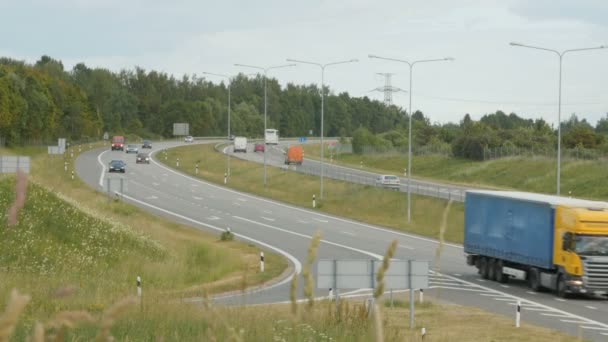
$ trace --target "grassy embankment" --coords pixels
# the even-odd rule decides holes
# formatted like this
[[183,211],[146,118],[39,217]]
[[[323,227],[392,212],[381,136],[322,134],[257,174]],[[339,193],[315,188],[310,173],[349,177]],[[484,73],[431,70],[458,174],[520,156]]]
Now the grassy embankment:
[[[485,161],[471,161],[465,159],[434,155],[412,157],[413,176],[417,178],[442,181],[488,188],[513,189],[525,191],[554,194],[556,183],[556,159],[544,157],[511,157]],[[578,160],[566,158],[561,161],[561,193],[567,195],[570,190],[574,197],[608,200],[608,189],[605,185],[608,180],[608,175],[605,171],[606,165],[606,160]],[[407,166],[407,155],[385,155],[381,154],[371,155],[340,154],[333,162],[341,165],[359,168],[362,162],[365,170],[401,175]],[[320,154],[319,144],[308,144],[303,147],[307,156],[318,158]],[[327,158],[330,154],[328,149],[324,153]]]
[[[260,284],[281,274],[288,266],[284,259],[272,253],[266,252],[266,271],[259,273],[259,248],[236,241],[220,241],[218,235],[204,233],[152,215],[126,203],[111,201],[78,180],[70,180],[69,172],[64,172],[64,157],[49,157],[40,149],[1,150],[0,154],[27,154],[33,156],[24,209],[20,210],[18,225],[8,228],[6,214],[15,197],[14,189],[15,177],[3,175],[0,179],[0,211],[3,215],[0,224],[0,240],[3,246],[0,255],[0,308],[6,306],[10,289],[15,288],[30,295],[32,299],[20,321],[15,336],[19,341],[31,333],[34,322],[47,320],[56,312],[62,310],[86,310],[97,315],[117,300],[136,293],[135,278],[141,275],[144,292],[143,310],[141,314],[131,316],[130,320],[136,325],[150,329],[150,333],[167,336],[174,332],[173,327],[161,324],[167,319],[166,312],[174,309],[174,301],[183,297],[200,296],[231,290],[242,290],[248,286]],[[139,328],[123,329],[119,338],[130,336]],[[72,162],[68,154],[65,160]],[[91,327],[84,331],[96,331]],[[65,293],[72,294],[63,299]],[[79,152],[75,149],[74,159]]]
[[[323,201],[317,200],[317,206],[320,211],[353,219],[439,239],[441,213],[447,201],[426,197],[413,195],[412,216],[412,223],[407,225],[407,200],[403,193],[362,185],[353,184],[329,179],[325,179],[324,184],[325,197]],[[312,194],[319,193],[319,178],[285,171],[272,167],[267,167],[267,185],[265,189],[262,184],[263,166],[259,164],[231,158],[231,175],[228,185],[232,188],[300,206],[311,208]],[[176,159],[180,159],[180,171],[195,176],[195,164],[199,162],[199,177],[222,185],[226,163],[225,156],[215,152],[212,145],[194,145],[168,149],[166,162],[163,153],[156,154],[157,159],[174,168]],[[459,203],[453,203],[445,233],[445,240],[458,243],[463,241],[463,206]]]

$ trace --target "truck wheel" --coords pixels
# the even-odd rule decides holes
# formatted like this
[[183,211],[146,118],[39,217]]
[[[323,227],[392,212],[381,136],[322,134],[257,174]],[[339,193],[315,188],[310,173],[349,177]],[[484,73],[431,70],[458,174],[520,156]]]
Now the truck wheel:
[[558,297],[564,298],[568,298],[567,287],[563,275],[559,275],[558,278],[556,286],[556,293]]
[[502,260],[497,260],[497,262],[495,264],[495,276],[497,281],[501,283],[507,283],[509,279],[508,275],[504,274],[503,271],[503,264]]
[[488,259],[485,257],[481,257],[480,264],[480,273],[482,277],[482,278],[486,279],[490,279],[489,278]]
[[488,279],[494,281],[496,280],[495,268],[496,263],[495,259],[492,258],[488,261],[487,265],[488,271]]
[[539,271],[535,268],[531,268],[528,273],[528,280],[530,288],[534,291],[539,292],[540,292],[541,288],[540,281],[540,275]]

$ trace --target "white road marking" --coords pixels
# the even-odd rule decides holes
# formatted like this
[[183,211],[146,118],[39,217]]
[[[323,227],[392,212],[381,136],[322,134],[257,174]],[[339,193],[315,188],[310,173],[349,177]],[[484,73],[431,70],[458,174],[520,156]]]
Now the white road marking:
[[155,182],[151,183],[155,186],[159,186],[161,184],[156,182]]
[[597,308],[593,306],[584,306],[587,308],[593,310],[597,310]]
[[236,206],[241,206],[241,204],[237,202],[233,202],[232,204]]
[[568,320],[560,319],[561,322],[569,323],[573,323],[578,324],[586,323],[585,321],[577,320]]
[[400,244],[398,244],[398,247],[410,250],[414,250],[414,248],[412,247]]
[[237,200],[243,202],[247,202],[247,200],[243,198],[239,198],[241,197],[237,198]]
[[461,274],[455,273],[452,275],[459,277],[461,276]]
[[541,313],[541,315],[550,317],[554,317],[569,318],[569,316],[567,315],[551,313]]
[[311,223],[308,221],[302,220],[298,220],[299,223],[306,224]]
[[149,200],[158,199],[158,197],[153,195],[152,196],[144,197]]
[[202,197],[192,196],[193,199],[198,200],[203,200],[203,198]]
[[272,214],[272,211],[268,210],[263,210],[263,212],[268,214]]
[[329,221],[317,218],[312,218],[315,220],[319,222],[326,223],[330,222]]
[[[608,328],[595,327],[587,326],[581,326],[581,328],[591,330],[597,330],[604,331],[608,331]],[[608,334],[602,334],[604,335],[608,335]]]
[[[311,239],[313,237],[311,236],[291,231],[277,227],[269,225],[237,216],[231,216],[237,219],[259,225],[272,229],[294,235],[302,237],[307,239]],[[340,244],[332,242],[322,239],[321,242],[331,245],[354,251],[362,254],[367,255],[379,260],[383,260],[383,256],[370,252]]]
[[495,298],[491,298],[498,301],[507,301],[511,302],[514,300],[511,298],[497,297],[499,298],[493,297]]
[[211,217],[207,217],[207,219],[212,221],[217,220],[221,219],[220,218],[216,216],[209,216]]
[[536,293],[538,292],[531,291],[526,291],[526,293],[534,295],[538,294]]
[[437,285],[454,286],[461,286],[462,284],[460,283],[444,281],[434,281],[430,280],[429,283],[430,284]]
[[480,282],[485,282],[485,280],[483,279],[477,278],[479,279],[475,279]]
[[261,217],[262,219],[273,222],[275,221],[275,219],[262,216]]
[[510,286],[501,284],[500,286],[504,288],[510,288]]
[[601,335],[608,336],[608,333],[601,333]]
[[346,235],[355,236],[356,236],[356,234],[351,232],[345,231],[340,232]]
[[556,301],[564,302],[568,301],[567,300],[560,298],[554,298]]

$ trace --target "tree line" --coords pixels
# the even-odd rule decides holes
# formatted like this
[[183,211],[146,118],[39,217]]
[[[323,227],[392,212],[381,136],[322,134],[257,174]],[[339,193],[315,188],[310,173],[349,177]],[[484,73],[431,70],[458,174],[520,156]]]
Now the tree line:
[[[0,58],[0,135],[8,145],[20,145],[30,143],[53,143],[59,136],[73,140],[98,139],[106,132],[110,134],[130,134],[146,138],[171,137],[174,122],[186,122],[190,124],[190,134],[196,136],[227,136],[228,83],[216,83],[195,75],[186,75],[179,79],[166,73],[138,68],[116,72],[101,68],[90,68],[81,63],[66,71],[62,62],[43,55],[36,63],[32,64],[7,58]],[[467,113],[459,123],[434,124],[429,117],[418,111],[412,114],[414,145],[418,147],[451,150],[454,155],[478,160],[484,148],[514,146],[523,148],[554,147],[557,141],[556,130],[541,119],[524,119],[514,113],[506,114],[501,111],[489,114],[475,122]],[[351,97],[347,92],[335,93],[326,87],[322,90],[325,96],[325,115],[324,132],[326,136],[352,137],[355,152],[361,152],[360,146],[372,146],[376,148],[406,147],[409,115],[404,109],[364,97]],[[276,79],[268,79],[268,128],[277,128],[282,136],[318,136],[321,117],[320,89],[315,85],[286,84],[283,88]],[[263,76],[249,77],[239,73],[231,82],[231,134],[258,138],[263,134],[264,120],[264,87]],[[562,124],[562,142],[565,147],[581,147],[607,150],[608,114],[595,127],[574,115]]]

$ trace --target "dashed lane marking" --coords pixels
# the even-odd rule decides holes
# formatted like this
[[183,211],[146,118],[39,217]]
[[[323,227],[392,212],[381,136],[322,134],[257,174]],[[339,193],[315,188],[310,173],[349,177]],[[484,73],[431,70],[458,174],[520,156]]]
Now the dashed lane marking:
[[562,314],[548,313],[541,313],[541,315],[550,317],[554,317],[569,318],[569,316],[567,315]]
[[593,310],[597,310],[597,308],[593,306],[584,306],[587,308]]
[[261,217],[262,219],[273,222],[275,221],[275,219],[262,216]]
[[330,222],[329,221],[317,218],[312,218],[315,220],[319,222],[326,223]]
[[207,217],[207,219],[212,221],[217,220],[221,219],[220,218],[216,216],[209,216],[211,217]]
[[560,298],[554,298],[556,301],[564,302],[568,301],[567,300]]
[[356,234],[351,232],[345,231],[343,231],[340,233],[351,236],[356,236]]
[[398,244],[398,247],[410,250],[414,250],[414,248],[412,247],[400,244]]
[[203,198],[201,197],[193,196],[192,195],[193,199],[198,200],[203,200]]

